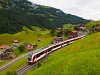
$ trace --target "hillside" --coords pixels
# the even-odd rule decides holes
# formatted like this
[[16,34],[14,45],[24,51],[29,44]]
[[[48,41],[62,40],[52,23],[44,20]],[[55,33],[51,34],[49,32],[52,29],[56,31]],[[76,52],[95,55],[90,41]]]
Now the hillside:
[[72,23],[72,24],[76,24],[83,23],[85,20],[85,22],[89,22],[89,20],[86,20],[80,17],[73,15],[69,14],[65,14],[64,12],[59,9],[58,9],[51,7],[40,5],[35,4],[30,2],[26,0],[0,0],[0,31],[1,35],[3,33],[15,33],[21,31],[22,31],[22,27],[25,26],[31,29],[32,29],[31,26],[36,26],[40,27],[44,29],[46,28],[49,29],[53,29],[57,27],[62,27],[63,24]]
[[40,66],[36,68],[37,69],[31,71],[26,74],[27,75],[100,75],[100,35],[99,37],[100,33],[94,33],[96,34],[92,34],[83,39],[77,41],[72,44],[61,49],[57,51],[56,51],[50,55],[50,56],[47,60],[40,64]]
[[85,25],[90,29],[92,29],[94,26],[99,25],[100,25],[100,21],[92,21],[94,22],[90,22]]

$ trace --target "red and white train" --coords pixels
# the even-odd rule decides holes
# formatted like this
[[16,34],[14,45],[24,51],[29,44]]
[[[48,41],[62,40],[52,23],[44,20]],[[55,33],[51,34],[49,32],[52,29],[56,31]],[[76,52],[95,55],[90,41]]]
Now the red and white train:
[[29,54],[28,55],[28,64],[32,64],[36,62],[45,56],[54,51],[65,46],[70,44],[76,40],[80,39],[85,37],[85,35],[83,35],[81,36],[67,40],[63,41],[53,44],[50,45],[35,51]]

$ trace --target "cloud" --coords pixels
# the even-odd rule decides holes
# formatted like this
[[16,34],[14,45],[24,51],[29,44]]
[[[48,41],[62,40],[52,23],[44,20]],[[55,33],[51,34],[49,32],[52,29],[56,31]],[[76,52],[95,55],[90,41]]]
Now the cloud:
[[37,4],[46,5],[44,6],[49,6],[61,9],[63,11],[66,13],[68,13],[82,17],[86,19],[100,20],[100,0],[28,0]]

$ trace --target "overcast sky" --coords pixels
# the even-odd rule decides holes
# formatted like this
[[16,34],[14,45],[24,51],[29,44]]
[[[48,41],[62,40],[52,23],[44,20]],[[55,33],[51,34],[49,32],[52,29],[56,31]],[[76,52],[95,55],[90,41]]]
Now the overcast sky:
[[75,15],[82,17],[86,19],[99,20],[100,20],[100,0],[28,0],[30,1],[37,4],[48,6],[54,7],[58,9],[61,9],[63,12]]

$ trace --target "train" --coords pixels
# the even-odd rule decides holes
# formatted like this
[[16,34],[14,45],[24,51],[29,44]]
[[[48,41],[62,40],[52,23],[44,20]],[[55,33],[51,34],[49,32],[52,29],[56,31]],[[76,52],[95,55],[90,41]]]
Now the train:
[[51,44],[48,46],[46,46],[40,49],[35,51],[28,54],[28,64],[31,64],[29,65],[33,64],[47,55],[54,51],[59,49],[72,43],[76,40],[80,39],[85,37],[85,35],[81,35],[83,36],[80,36],[66,40],[53,44]]

